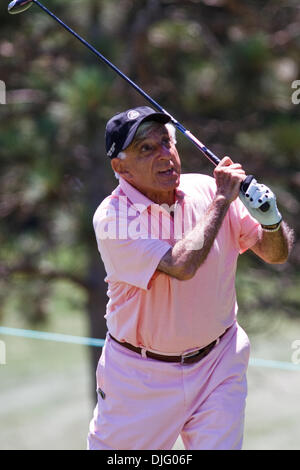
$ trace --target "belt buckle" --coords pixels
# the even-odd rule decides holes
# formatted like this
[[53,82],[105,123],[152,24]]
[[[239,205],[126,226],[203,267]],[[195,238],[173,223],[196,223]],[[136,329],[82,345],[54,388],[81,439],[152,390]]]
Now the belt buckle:
[[181,364],[185,364],[185,359],[191,358],[198,355],[201,351],[201,349],[190,353],[188,353],[186,354],[181,356]]

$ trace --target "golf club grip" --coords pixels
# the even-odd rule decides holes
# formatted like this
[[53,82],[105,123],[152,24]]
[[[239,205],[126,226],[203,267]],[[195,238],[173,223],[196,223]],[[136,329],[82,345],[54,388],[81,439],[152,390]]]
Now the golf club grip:
[[[245,179],[241,184],[241,189],[245,194],[250,184],[254,177],[253,175],[248,175]],[[262,212],[266,212],[269,210],[270,206],[269,202],[266,202],[259,207],[259,208]]]

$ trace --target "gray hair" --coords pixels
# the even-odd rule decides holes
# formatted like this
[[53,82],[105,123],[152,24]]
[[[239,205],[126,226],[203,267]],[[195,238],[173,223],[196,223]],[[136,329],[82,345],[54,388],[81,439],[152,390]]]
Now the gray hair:
[[[140,138],[146,135],[151,128],[156,127],[157,123],[157,121],[148,121],[143,123],[139,126],[135,135],[135,138]],[[176,127],[171,123],[169,122],[165,124],[165,125],[174,144],[178,143],[177,142],[176,137]],[[119,159],[124,160],[126,157],[126,153],[123,149],[123,151],[119,152],[116,158],[121,158]],[[116,172],[114,172],[116,178],[119,179],[120,175]]]

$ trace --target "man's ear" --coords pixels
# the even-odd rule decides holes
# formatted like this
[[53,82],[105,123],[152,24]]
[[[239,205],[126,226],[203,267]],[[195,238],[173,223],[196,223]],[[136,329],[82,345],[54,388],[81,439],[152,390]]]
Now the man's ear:
[[112,159],[111,160],[111,166],[114,172],[115,172],[120,174],[120,164],[121,160],[118,158],[114,158]]
[[121,176],[125,176],[130,177],[131,175],[132,174],[128,171],[127,166],[125,161],[117,157],[111,160],[111,166],[114,172],[118,173]]

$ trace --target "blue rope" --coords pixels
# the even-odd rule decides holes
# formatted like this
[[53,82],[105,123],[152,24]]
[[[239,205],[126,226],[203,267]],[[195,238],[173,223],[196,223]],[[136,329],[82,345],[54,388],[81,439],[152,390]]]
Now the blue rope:
[[259,367],[266,367],[276,369],[286,370],[293,371],[300,371],[300,365],[294,364],[289,362],[270,360],[268,360],[256,358],[250,358],[249,365]]
[[54,333],[44,332],[32,330],[21,329],[5,327],[0,327],[0,334],[21,337],[25,338],[38,339],[42,340],[59,342],[75,344],[98,347],[103,347],[105,340],[101,339],[92,338],[76,336]]
[[[26,338],[35,339],[58,342],[76,344],[95,347],[103,347],[105,340],[101,339],[86,337],[68,335],[48,332],[44,332],[33,330],[20,329],[7,327],[0,327],[0,334]],[[283,370],[294,371],[300,371],[300,365],[282,361],[267,360],[256,358],[250,358],[249,365],[257,367],[264,367]]]

